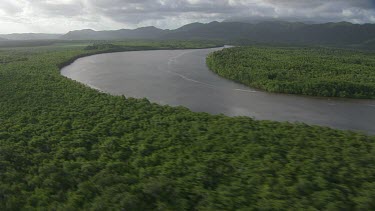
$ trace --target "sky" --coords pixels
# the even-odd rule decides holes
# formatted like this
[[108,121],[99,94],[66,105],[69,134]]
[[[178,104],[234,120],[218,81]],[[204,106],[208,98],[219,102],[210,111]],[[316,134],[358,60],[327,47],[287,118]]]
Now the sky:
[[234,18],[271,18],[315,22],[334,22],[347,21],[355,23],[375,23],[375,0],[0,0],[0,34],[11,33],[23,33],[27,32],[38,33],[65,33],[72,30],[86,29],[103,30],[109,30],[125,28],[134,28],[152,25],[164,29],[174,29],[188,23],[197,22],[207,23],[213,21],[221,21]]

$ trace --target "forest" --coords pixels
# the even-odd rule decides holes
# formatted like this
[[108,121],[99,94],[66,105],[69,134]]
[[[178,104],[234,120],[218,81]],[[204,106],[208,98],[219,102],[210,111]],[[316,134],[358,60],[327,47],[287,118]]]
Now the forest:
[[[146,99],[135,99],[124,96],[113,96],[96,91],[60,75],[59,68],[79,57],[119,49],[148,49],[199,48],[216,46],[218,43],[194,42],[122,42],[88,47],[68,44],[29,48],[0,49],[0,210],[375,210],[375,137],[358,133],[302,124],[281,123],[269,121],[259,121],[246,117],[230,117],[192,112],[182,107],[161,106],[150,102]],[[233,48],[210,56],[211,66],[220,67],[220,63],[211,63],[220,56],[229,62],[226,67],[237,67],[231,59],[239,58],[244,69],[249,64],[246,60],[254,50],[260,60],[256,65],[263,65],[267,55],[279,53],[279,58],[283,58],[285,50],[249,48]],[[354,55],[343,52],[343,61],[335,60],[342,68],[344,61],[348,63],[347,74],[341,78],[349,77],[353,67],[372,66],[372,60],[363,54]],[[302,52],[325,58],[330,50],[288,50],[296,55]],[[367,87],[370,77],[350,75]],[[360,96],[370,96],[373,91],[364,92]],[[275,71],[275,78],[282,77]],[[315,71],[316,76],[323,73]],[[247,72],[241,72],[247,77]]]
[[211,70],[221,76],[252,87],[272,92],[327,97],[362,98],[375,99],[375,53],[368,51],[360,51],[318,47],[294,47],[250,46],[248,47],[239,47],[227,49],[210,54],[207,59],[207,63]]

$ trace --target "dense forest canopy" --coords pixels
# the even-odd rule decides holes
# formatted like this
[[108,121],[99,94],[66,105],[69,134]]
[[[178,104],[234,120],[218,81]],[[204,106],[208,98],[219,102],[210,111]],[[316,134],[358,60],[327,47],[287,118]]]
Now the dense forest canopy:
[[370,52],[324,48],[298,47],[253,47],[241,47],[226,49],[210,54],[207,60],[207,64],[213,71],[226,78],[228,78],[252,87],[274,92],[331,97],[366,98],[375,98],[375,54]]
[[[223,210],[356,210],[375,210],[375,138],[357,133],[334,130],[323,127],[255,120],[245,117],[232,118],[221,115],[215,116],[203,113],[194,113],[182,107],[173,108],[154,104],[145,99],[134,99],[100,93],[60,75],[59,66],[67,64],[79,56],[111,51],[112,45],[98,45],[87,48],[76,46],[57,46],[0,50],[0,210]],[[151,49],[213,47],[216,43],[168,42],[135,42],[114,43],[115,49]]]

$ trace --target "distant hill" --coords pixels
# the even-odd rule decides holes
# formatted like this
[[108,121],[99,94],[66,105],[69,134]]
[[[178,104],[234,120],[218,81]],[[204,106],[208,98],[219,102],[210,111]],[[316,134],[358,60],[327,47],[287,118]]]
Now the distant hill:
[[261,17],[239,17],[235,18],[231,18],[223,21],[224,22],[238,22],[255,24],[265,22],[297,22],[309,24],[313,24],[324,23],[324,22],[315,21],[315,22],[310,19],[302,18],[282,18],[284,19],[279,18]]
[[245,29],[252,25],[245,23],[240,23],[232,22],[234,23],[216,22],[212,22],[207,24],[200,24],[196,23],[187,25],[172,31],[166,35],[161,38],[166,39],[213,39],[232,40],[237,39],[246,38],[245,34]]
[[256,24],[236,22],[214,22],[194,27],[189,30],[184,30],[178,29],[172,31],[163,37],[169,39],[211,39],[234,40],[247,40],[255,42],[268,43],[283,43],[306,44],[321,44],[342,45],[359,44],[375,38],[375,24],[367,24],[361,25],[344,22],[338,23],[312,24],[307,24],[298,22],[266,21],[267,22],[256,23]]
[[0,38],[4,38],[10,40],[52,40],[61,39],[59,38],[63,35],[59,34],[53,34],[35,33],[15,33],[13,34],[6,34],[0,35]]
[[61,39],[70,40],[105,40],[128,39],[155,39],[167,34],[170,30],[164,30],[156,28],[157,27],[145,27],[132,30],[128,29],[124,29],[112,31],[96,31],[89,29],[82,30],[72,31],[62,36]]
[[0,41],[9,41],[7,39],[3,38],[0,37]]
[[207,25],[202,23],[196,22],[194,23],[188,24],[181,27],[176,30],[173,31],[186,32],[196,30],[202,28],[203,28]]
[[346,22],[334,23],[313,24],[298,22],[292,22],[273,20],[267,21],[261,20],[258,22],[251,23],[245,22],[213,22],[205,24],[199,23],[194,23],[186,25],[174,30],[164,30],[153,27],[145,27],[132,30],[128,29],[124,29],[112,31],[96,31],[89,29],[72,31],[60,37],[61,39],[68,40],[111,40],[134,39],[164,39],[189,40],[193,39],[208,40],[245,41],[245,42],[268,43],[293,44],[333,45],[342,46],[365,46],[367,42],[372,44],[375,37],[375,24],[354,24]]

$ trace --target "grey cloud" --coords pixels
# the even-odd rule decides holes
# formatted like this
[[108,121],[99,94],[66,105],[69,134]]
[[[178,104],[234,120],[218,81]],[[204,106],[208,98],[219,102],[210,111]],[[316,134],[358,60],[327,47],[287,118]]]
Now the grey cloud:
[[[312,21],[343,21],[370,22],[375,14],[375,6],[373,0],[277,0],[189,0],[161,0],[157,1],[153,0],[129,0],[125,1],[115,0],[99,0],[88,3],[100,14],[119,22],[124,22],[130,24],[135,24],[150,20],[167,20],[169,18],[180,18],[192,16],[198,19],[224,19],[236,16],[256,16],[280,18],[289,18],[294,17],[300,19],[309,19]],[[353,13],[347,13],[348,9]]]
[[28,1],[30,6],[34,9],[36,13],[49,17],[58,16],[68,17],[72,17],[77,16],[82,14],[85,8],[82,2],[83,1],[74,1],[63,3],[57,1],[35,0],[26,0]]
[[192,1],[182,0],[172,0],[154,1],[146,0],[133,2],[113,1],[109,1],[109,3],[115,2],[114,6],[108,6],[108,1],[100,0],[95,2],[92,6],[98,10],[102,14],[117,21],[124,22],[132,24],[136,24],[146,20],[167,20],[172,18],[185,20],[188,19],[192,21],[208,21],[225,19],[240,14],[247,16],[259,13],[263,13],[272,12],[274,9],[248,1],[213,0],[196,0]]
[[342,5],[356,7],[361,8],[365,8],[374,7],[375,3],[371,0],[266,0],[264,1],[269,2],[273,4],[281,6],[294,7],[315,7],[327,4],[336,5]]
[[23,8],[19,5],[14,2],[5,0],[0,0],[0,10],[10,15],[19,13],[23,11]]
[[296,20],[320,22],[331,21],[349,21],[361,23],[368,22],[375,22],[375,0],[0,0],[0,9],[10,16],[21,13],[24,11],[32,11],[28,15],[35,19],[50,19],[59,18],[69,22],[74,22],[87,23],[86,26],[93,26],[97,22],[97,29],[101,29],[104,23],[103,20],[110,20],[124,27],[134,27],[152,24],[159,26],[170,28],[176,27],[185,23],[198,21],[205,22],[228,19],[235,17],[270,18],[277,18],[289,20]]
[[316,22],[339,21],[348,21],[358,23],[370,22],[374,22],[375,12],[375,2],[372,0],[264,0],[268,3],[273,7],[278,9],[275,15],[277,17],[288,19],[307,20]]

